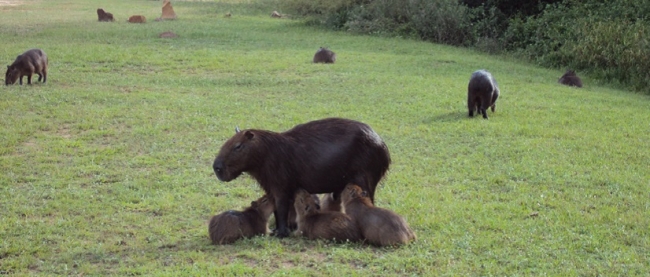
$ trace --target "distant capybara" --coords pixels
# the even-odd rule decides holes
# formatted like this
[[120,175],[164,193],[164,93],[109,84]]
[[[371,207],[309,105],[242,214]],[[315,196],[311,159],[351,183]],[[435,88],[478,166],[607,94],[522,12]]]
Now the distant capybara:
[[318,239],[331,240],[339,242],[352,241],[357,241],[361,239],[361,235],[358,227],[352,219],[347,215],[341,212],[321,211],[318,209],[318,205],[312,196],[306,190],[300,189],[296,192],[296,197],[294,202],[294,206],[297,216],[297,226],[298,224],[297,234],[304,236],[310,239]]
[[146,23],[146,19],[145,16],[139,15],[132,15],[128,20],[128,22],[133,23]]
[[[295,209],[291,208],[289,210],[288,221],[288,225],[289,229],[293,230],[297,229],[296,217],[296,213]],[[314,198],[314,203],[316,203],[317,210],[318,209],[320,209],[320,200],[316,194],[312,195],[312,198]]]
[[358,225],[365,240],[371,244],[382,246],[387,246],[405,244],[417,238],[406,222],[402,217],[392,211],[374,206],[371,200],[367,196],[365,191],[362,191],[361,187],[353,184],[348,184],[342,194],[342,202],[345,207],[346,212]]
[[293,205],[294,195],[297,188],[302,188],[313,194],[334,192],[337,199],[347,183],[352,182],[359,184],[369,192],[370,199],[374,199],[374,193],[377,185],[388,169],[391,160],[387,146],[376,132],[368,125],[354,120],[339,118],[327,118],[298,125],[284,133],[255,129],[239,131],[222,146],[213,164],[214,171],[219,180],[227,182],[239,177],[245,171],[257,181],[267,194],[275,199],[276,236],[285,237],[289,235],[287,216]]
[[159,34],[159,38],[177,38],[178,36],[178,35],[170,31],[165,31],[167,32],[162,32],[164,33]]
[[339,197],[338,199],[334,199],[334,195],[331,193],[329,193],[324,195],[322,199],[320,200],[321,206],[321,210],[324,211],[330,211],[343,212],[341,202],[341,198]]
[[211,241],[215,244],[228,244],[242,238],[248,238],[260,235],[264,235],[268,233],[268,219],[275,209],[274,205],[274,201],[265,195],[257,200],[252,202],[250,207],[241,212],[229,210],[213,217],[210,221],[208,230]]
[[27,76],[27,83],[31,85],[31,78],[33,74],[37,74],[39,76],[38,81],[46,82],[47,76],[48,58],[44,51],[40,49],[31,49],[16,57],[16,59],[11,65],[7,66],[7,69],[5,77],[5,84],[7,85],[14,84],[18,79],[21,86],[23,83],[23,76]]
[[112,13],[105,12],[103,9],[99,8],[98,10],[97,8],[98,21],[103,22],[110,22],[114,21],[114,18]]
[[274,10],[271,14],[271,17],[274,18],[281,18],[282,16],[279,12],[275,11]]
[[318,51],[315,54],[313,58],[313,63],[335,63],[336,59],[336,54],[332,51],[326,48],[320,47]]
[[567,70],[558,80],[558,83],[569,86],[574,86],[580,88],[583,86],[581,79],[576,75],[575,71],[571,70]]
[[496,103],[500,93],[497,82],[491,74],[484,70],[478,70],[473,73],[469,82],[468,89],[468,103],[469,117],[473,117],[475,109],[480,114],[482,114],[484,119],[488,119],[487,112],[489,106],[494,113],[495,109]]

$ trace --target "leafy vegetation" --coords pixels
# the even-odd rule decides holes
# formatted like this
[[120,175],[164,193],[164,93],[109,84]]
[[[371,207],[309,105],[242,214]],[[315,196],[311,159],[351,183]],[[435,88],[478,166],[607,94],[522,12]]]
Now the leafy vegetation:
[[[7,65],[27,48],[40,47],[51,57],[47,84],[0,87],[0,273],[18,275],[266,275],[385,276],[424,275],[456,276],[519,275],[588,276],[609,275],[644,276],[650,267],[650,208],[647,201],[650,195],[648,96],[598,86],[587,76],[582,90],[555,83],[564,70],[551,70],[459,48],[397,38],[367,37],[310,28],[297,21],[269,18],[274,2],[220,1],[173,1],[178,20],[157,22],[151,20],[161,13],[159,1],[54,0],[50,1],[23,1],[17,6],[0,6],[0,60]],[[393,160],[388,176],[377,189],[377,204],[405,216],[419,240],[401,248],[378,248],[360,244],[337,244],[293,238],[260,237],[221,247],[209,244],[206,221],[214,214],[231,209],[241,209],[263,193],[247,175],[225,184],[216,180],[210,164],[222,143],[233,134],[235,126],[282,131],[300,123],[331,116],[351,118],[370,124],[388,144]],[[467,118],[466,99],[468,77],[479,67],[492,71],[503,92],[489,120]],[[328,46],[337,53],[337,64],[312,64],[310,59],[319,46]],[[95,10],[100,7],[116,15],[116,23],[97,23]],[[151,19],[145,24],[128,24],[126,17],[140,13]],[[170,30],[181,36],[175,39],[160,39],[157,34]]]

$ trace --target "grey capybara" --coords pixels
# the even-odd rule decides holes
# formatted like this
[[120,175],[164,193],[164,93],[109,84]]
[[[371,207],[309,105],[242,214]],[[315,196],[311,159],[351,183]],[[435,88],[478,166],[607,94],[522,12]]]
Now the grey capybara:
[[23,84],[22,80],[23,76],[27,76],[27,80],[28,84],[31,84],[31,78],[33,74],[37,74],[39,76],[38,81],[46,82],[48,61],[47,55],[40,49],[30,49],[17,57],[13,64],[7,66],[7,71],[5,77],[5,84],[7,85],[14,84],[18,79],[21,86]]
[[260,235],[264,235],[268,233],[268,219],[275,209],[274,202],[266,195],[251,203],[251,206],[242,211],[235,211],[229,210],[213,217],[210,221],[208,229],[210,238],[213,244],[229,244],[241,238],[248,238]]
[[332,51],[326,48],[320,47],[318,51],[315,54],[313,58],[313,63],[334,63],[336,60],[336,54]]
[[474,113],[474,110],[478,110],[478,113],[483,115],[483,119],[488,119],[487,112],[487,108],[490,107],[493,113],[495,110],[495,103],[498,98],[500,93],[497,82],[491,74],[484,70],[477,70],[471,76],[468,87],[468,103],[469,117],[473,117]]
[[575,71],[571,70],[567,70],[558,80],[558,83],[569,86],[574,86],[580,88],[583,86],[581,79],[576,75]]

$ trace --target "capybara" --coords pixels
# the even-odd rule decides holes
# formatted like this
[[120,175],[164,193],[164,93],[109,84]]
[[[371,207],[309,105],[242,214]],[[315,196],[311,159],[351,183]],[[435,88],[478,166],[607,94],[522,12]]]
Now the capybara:
[[574,86],[580,88],[583,86],[581,79],[576,75],[575,71],[571,70],[567,70],[558,80],[558,83],[569,86]]
[[132,15],[128,20],[128,22],[133,23],[146,23],[146,19],[145,16],[141,15]]
[[[296,213],[295,209],[291,208],[289,209],[288,222],[288,226],[290,230],[294,230],[297,229],[296,217]],[[313,199],[314,197],[314,203],[316,203],[316,206],[319,210],[320,208],[320,200],[317,195],[313,194],[312,197]]]
[[335,63],[336,59],[336,54],[332,51],[326,48],[320,47],[318,51],[315,54],[313,58],[313,63]]
[[249,238],[254,236],[267,234],[268,230],[267,224],[270,216],[275,209],[274,202],[266,195],[251,203],[251,206],[240,212],[231,210],[227,211],[213,217],[210,221],[208,230],[211,241],[215,244],[226,244],[231,243],[241,238]]
[[279,12],[275,11],[274,10],[271,14],[271,17],[274,18],[281,18],[282,16]]
[[346,212],[356,223],[360,227],[362,235],[368,243],[380,246],[388,246],[405,244],[417,238],[406,222],[402,217],[392,211],[374,206],[371,200],[367,196],[360,186],[349,184],[342,193],[341,198]]
[[40,49],[31,49],[18,56],[12,64],[7,67],[5,78],[5,84],[7,85],[14,84],[18,79],[21,86],[23,83],[23,76],[27,76],[27,83],[31,85],[31,78],[33,74],[37,74],[39,76],[38,81],[46,82],[47,76],[48,58],[44,51]]
[[100,9],[97,9],[98,21],[103,22],[110,22],[114,21],[114,18],[112,13],[105,12],[102,8],[98,8]]
[[321,203],[320,207],[322,211],[330,211],[343,212],[341,202],[341,198],[339,197],[338,199],[334,199],[334,195],[331,193],[327,193],[329,194],[325,194],[320,202]]
[[473,73],[469,82],[468,89],[468,101],[469,117],[473,117],[475,108],[479,114],[482,114],[484,119],[488,119],[487,112],[487,108],[490,107],[493,113],[495,111],[496,101],[498,98],[500,93],[497,82],[491,74],[484,70],[478,70]]
[[358,227],[352,219],[347,215],[341,212],[325,211],[319,210],[318,205],[314,198],[306,191],[302,189],[297,189],[294,206],[297,216],[297,226],[298,224],[297,234],[304,236],[310,239],[318,239],[331,240],[339,242],[352,241],[357,241],[361,239],[361,235]]
[[177,38],[178,36],[178,35],[170,31],[165,31],[167,32],[162,32],[164,33],[159,34],[159,38]]
[[275,199],[276,236],[285,237],[289,235],[287,220],[289,209],[293,207],[294,194],[298,188],[302,188],[313,194],[334,192],[337,199],[347,183],[353,182],[360,185],[369,192],[370,200],[374,199],[375,188],[388,169],[391,161],[387,146],[375,131],[368,125],[354,120],[339,118],[327,118],[298,125],[283,133],[257,129],[240,130],[222,146],[213,164],[214,171],[219,180],[228,182],[246,172],[256,180],[268,195]]

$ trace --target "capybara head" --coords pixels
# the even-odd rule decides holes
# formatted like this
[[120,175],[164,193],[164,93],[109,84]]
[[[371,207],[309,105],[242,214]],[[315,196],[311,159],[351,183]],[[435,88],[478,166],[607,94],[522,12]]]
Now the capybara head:
[[16,83],[18,80],[20,76],[20,71],[18,68],[10,66],[7,66],[7,70],[5,76],[5,83],[6,85],[10,85]]
[[341,202],[345,204],[346,204],[356,199],[365,199],[364,202],[372,203],[369,198],[367,192],[362,190],[363,189],[359,186],[354,184],[348,184],[345,188],[341,194]]
[[255,209],[256,210],[267,220],[270,216],[275,210],[275,205],[273,200],[269,196],[265,195],[255,201],[251,201],[251,208]]
[[320,210],[320,207],[316,200],[317,198],[314,197],[305,190],[303,189],[298,189],[295,195],[294,206],[296,210],[298,217],[316,213]]
[[256,149],[256,134],[251,130],[240,131],[237,129],[235,135],[227,141],[221,148],[217,156],[213,165],[213,169],[219,180],[227,182],[237,178],[243,172],[249,169],[256,161],[258,159]]

